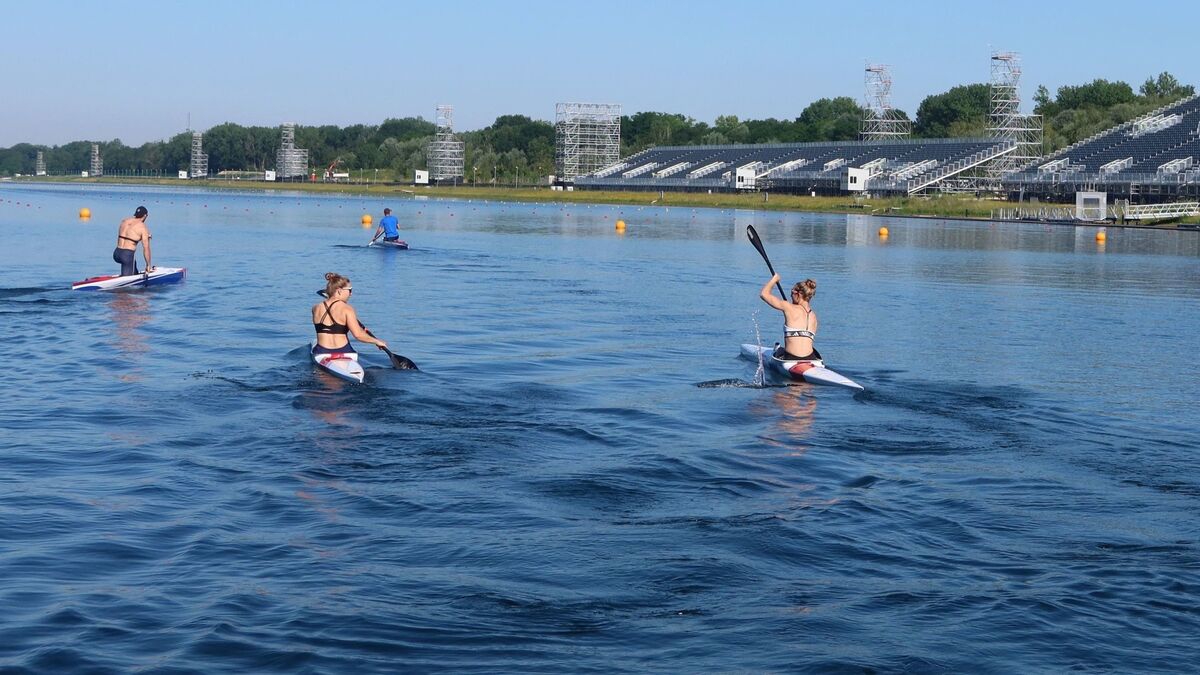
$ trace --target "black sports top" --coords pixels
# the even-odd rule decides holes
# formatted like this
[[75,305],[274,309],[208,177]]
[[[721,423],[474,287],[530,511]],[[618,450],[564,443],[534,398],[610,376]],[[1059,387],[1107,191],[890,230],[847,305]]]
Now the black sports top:
[[342,300],[336,300],[331,303],[323,303],[325,309],[325,313],[320,320],[323,321],[327,316],[333,323],[331,324],[313,323],[316,333],[321,334],[336,334],[345,335],[349,333],[349,327],[345,324],[339,324],[333,318],[330,310],[332,305]]

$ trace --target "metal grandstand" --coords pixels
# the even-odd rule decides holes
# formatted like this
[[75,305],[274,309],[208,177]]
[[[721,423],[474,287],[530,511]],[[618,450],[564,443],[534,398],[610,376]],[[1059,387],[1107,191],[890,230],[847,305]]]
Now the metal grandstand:
[[208,155],[203,152],[203,134],[200,132],[193,132],[192,137],[190,158],[189,165],[189,178],[206,178],[208,174]]
[[882,140],[907,138],[911,132],[911,122],[903,117],[892,105],[890,96],[892,81],[889,66],[881,64],[868,64],[865,69],[865,101],[861,135],[862,140]]
[[307,149],[295,148],[295,123],[286,123],[281,126],[281,148],[277,151],[276,166],[276,175],[278,180],[285,180],[298,177],[302,179],[307,176],[309,154]]
[[1020,113],[1020,91],[1021,68],[1019,55],[1012,52],[993,52],[991,56],[991,72],[989,88],[991,107],[989,119],[989,134],[995,138],[1013,141],[1017,146],[1015,150],[989,163],[986,169],[990,186],[998,187],[1001,178],[1022,166],[1037,160],[1043,153],[1043,129],[1041,117],[1037,115],[1026,116]]
[[555,152],[557,177],[560,182],[570,183],[580,176],[598,171],[617,163],[620,149],[620,128],[621,106],[615,104],[570,103],[556,103]]
[[457,139],[453,131],[453,105],[438,105],[436,109],[436,130],[434,138],[428,145],[427,152],[430,179],[435,182],[459,182],[464,175],[465,163],[465,147],[463,142]]
[[98,177],[103,176],[103,161],[99,149],[99,144],[93,143],[91,146],[91,154],[89,168],[89,177]]
[[1057,199],[1067,198],[1079,191],[1104,191],[1110,196],[1149,201],[1160,201],[1185,197],[1200,197],[1200,94],[1162,107],[1135,119],[1079,142],[1005,176],[1002,181],[1005,189],[1013,193]]
[[917,194],[938,189],[940,184],[1016,150],[1017,145],[1008,139],[957,139],[851,141],[784,144],[673,146],[648,149],[575,180],[576,187],[598,189],[704,191],[767,190],[784,192],[830,194],[865,192],[876,194]]

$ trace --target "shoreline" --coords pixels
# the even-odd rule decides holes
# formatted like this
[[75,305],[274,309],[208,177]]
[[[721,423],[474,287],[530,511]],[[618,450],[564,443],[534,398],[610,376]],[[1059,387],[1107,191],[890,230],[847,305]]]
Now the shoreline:
[[199,182],[174,178],[75,178],[65,177],[43,178],[23,177],[6,184],[114,185],[169,187],[196,187],[215,190],[293,191],[364,196],[426,197],[507,202],[521,202],[705,208],[727,208],[824,214],[851,214],[900,218],[938,219],[978,222],[1060,225],[1078,227],[1100,227],[1199,232],[1200,224],[1186,220],[1155,224],[1104,222],[1083,222],[1043,219],[999,220],[992,217],[992,211],[1011,202],[954,195],[942,195],[920,198],[908,197],[866,199],[849,196],[810,196],[768,193],[718,193],[638,191],[603,191],[595,190],[557,191],[541,186],[504,187],[486,186],[417,186],[393,183],[374,183],[278,182],[212,179]]

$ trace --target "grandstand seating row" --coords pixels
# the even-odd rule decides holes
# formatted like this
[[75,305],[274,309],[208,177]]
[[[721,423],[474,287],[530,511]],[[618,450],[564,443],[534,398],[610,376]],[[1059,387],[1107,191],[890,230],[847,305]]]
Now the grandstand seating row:
[[1200,164],[1200,94],[1182,100],[1094,136],[1037,161],[1006,177],[1005,181],[1010,187],[1038,191],[1047,191],[1046,185],[1061,184],[1092,185],[1120,193],[1127,192],[1137,194],[1140,186],[1179,186],[1200,183],[1200,171],[1192,167]]
[[847,168],[861,168],[869,172],[869,190],[880,192],[909,192],[932,176],[948,176],[975,165],[980,158],[987,159],[1003,154],[1012,148],[1011,143],[995,139],[935,139],[929,140],[852,141],[785,144],[656,147],[643,151],[589,175],[577,177],[575,186],[600,189],[730,189],[740,185],[735,182],[738,169],[754,174],[747,185],[752,187],[800,191],[838,192]]

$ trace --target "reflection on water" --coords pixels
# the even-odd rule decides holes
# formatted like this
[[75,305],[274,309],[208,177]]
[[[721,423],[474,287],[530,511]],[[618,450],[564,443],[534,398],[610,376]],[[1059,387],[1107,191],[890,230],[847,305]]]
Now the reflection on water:
[[[131,364],[140,356],[149,351],[149,346],[145,335],[141,329],[150,319],[150,302],[144,291],[118,292],[109,293],[107,304],[110,312],[113,329],[111,334],[114,339],[113,344],[120,353],[126,357]],[[124,371],[119,376],[120,381],[131,382],[141,379],[141,375],[135,371]]]
[[770,397],[756,398],[749,408],[750,414],[756,417],[770,417],[774,419],[771,432],[761,436],[762,440],[773,447],[781,449],[789,456],[802,456],[810,449],[806,442],[812,430],[818,398],[810,391],[814,385],[797,384],[792,386],[772,388]]

